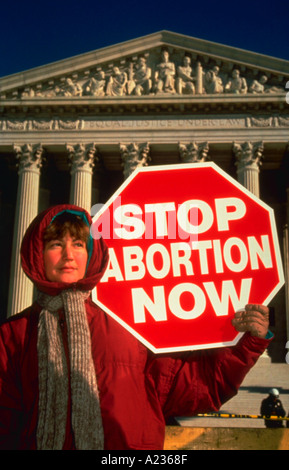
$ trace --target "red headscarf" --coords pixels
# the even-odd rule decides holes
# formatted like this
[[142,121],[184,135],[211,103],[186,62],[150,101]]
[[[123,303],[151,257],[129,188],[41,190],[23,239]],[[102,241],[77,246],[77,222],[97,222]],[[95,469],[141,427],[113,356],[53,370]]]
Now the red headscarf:
[[93,289],[102,277],[106,268],[108,261],[108,249],[102,238],[92,240],[92,252],[90,255],[90,259],[85,278],[80,280],[73,284],[66,283],[52,282],[47,279],[45,274],[43,254],[44,248],[43,237],[45,229],[51,222],[54,217],[61,212],[66,211],[74,211],[86,216],[87,221],[91,226],[92,220],[88,212],[77,206],[69,204],[64,204],[51,207],[38,215],[32,222],[28,228],[23,239],[21,249],[21,257],[22,267],[25,273],[38,289],[40,291],[50,295],[56,295],[64,289],[72,288],[85,291]]

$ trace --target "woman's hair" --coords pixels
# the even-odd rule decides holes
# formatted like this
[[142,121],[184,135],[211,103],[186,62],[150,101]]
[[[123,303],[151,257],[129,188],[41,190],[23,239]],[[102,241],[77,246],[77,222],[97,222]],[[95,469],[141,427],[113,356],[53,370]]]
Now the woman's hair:
[[89,239],[90,231],[89,227],[81,217],[73,213],[65,211],[55,217],[50,224],[46,228],[43,236],[44,246],[52,240],[59,240],[63,238],[68,231],[70,235],[73,238],[84,241],[87,245]]

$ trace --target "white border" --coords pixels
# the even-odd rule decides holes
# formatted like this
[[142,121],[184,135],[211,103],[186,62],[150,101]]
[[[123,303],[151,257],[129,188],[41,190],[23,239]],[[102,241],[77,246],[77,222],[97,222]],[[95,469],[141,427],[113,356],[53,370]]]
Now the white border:
[[[92,219],[93,224],[114,201],[138,174],[142,172],[146,172],[167,171],[185,169],[195,169],[203,167],[211,167],[228,181],[269,212],[276,259],[279,281],[278,283],[262,304],[267,305],[280,289],[284,285],[285,281],[277,231],[276,226],[275,217],[273,209],[247,189],[213,162],[205,162],[194,164],[184,164],[162,165],[143,167],[137,168],[122,184],[112,196],[95,215]],[[189,346],[168,348],[161,348],[157,349],[132,328],[128,325],[113,312],[111,311],[97,299],[97,287],[92,290],[92,300],[142,343],[154,353],[165,353],[196,350],[232,346],[236,345],[244,333],[236,333],[235,339],[229,342],[223,342],[210,344]]]

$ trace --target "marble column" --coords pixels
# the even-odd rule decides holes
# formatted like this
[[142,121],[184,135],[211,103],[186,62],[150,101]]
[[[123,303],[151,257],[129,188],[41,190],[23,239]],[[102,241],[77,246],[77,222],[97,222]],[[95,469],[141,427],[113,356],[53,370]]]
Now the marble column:
[[203,94],[203,70],[202,66],[200,62],[197,62],[196,69],[196,94]]
[[71,170],[70,203],[81,207],[90,212],[92,201],[92,177],[94,165],[97,158],[96,155],[97,150],[95,144],[87,144],[67,145],[67,149],[70,162]]
[[129,144],[120,144],[120,149],[122,161],[124,177],[125,179],[138,167],[147,166],[150,160],[149,153],[150,148],[148,143],[135,144],[134,142]]
[[14,146],[14,150],[18,161],[18,176],[19,174],[13,239],[12,252],[8,305],[8,316],[12,315],[21,311],[33,303],[33,284],[26,276],[22,270],[21,266],[20,251],[21,243],[26,230],[30,223],[38,213],[40,170],[42,163],[43,148],[40,144],[32,145],[26,144],[22,146]]
[[209,146],[207,142],[201,143],[192,142],[188,144],[180,143],[179,144],[179,150],[180,158],[183,163],[200,163],[205,161],[208,160],[208,156]]
[[237,173],[237,177],[239,182],[245,187],[252,192],[255,196],[260,197],[259,182],[259,170],[263,156],[263,142],[249,142],[239,143],[235,142],[233,145],[233,150],[236,157]]

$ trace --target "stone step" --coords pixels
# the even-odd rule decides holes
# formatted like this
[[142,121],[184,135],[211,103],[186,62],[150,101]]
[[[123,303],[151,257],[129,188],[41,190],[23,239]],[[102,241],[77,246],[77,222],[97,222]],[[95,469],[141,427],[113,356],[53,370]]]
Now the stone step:
[[[280,398],[287,415],[289,411],[289,364],[285,363],[271,363],[269,358],[260,358],[257,363],[246,376],[239,390],[238,394],[221,407],[220,413],[226,413],[246,415],[259,415],[262,400],[268,396],[269,389],[274,387],[278,389],[280,394]],[[227,418],[221,418],[197,417],[193,418],[183,417],[178,417],[177,420],[181,426],[206,427],[247,427],[264,428],[264,421],[261,419]]]

